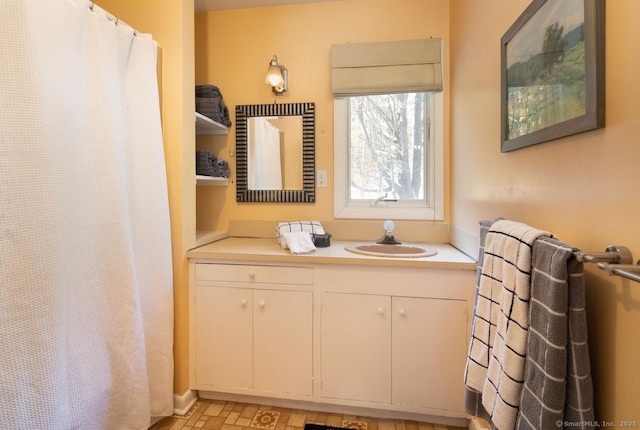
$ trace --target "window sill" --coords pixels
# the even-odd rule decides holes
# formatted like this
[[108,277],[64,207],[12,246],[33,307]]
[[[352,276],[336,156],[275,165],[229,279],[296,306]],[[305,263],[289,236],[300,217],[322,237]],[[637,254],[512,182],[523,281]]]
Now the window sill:
[[442,214],[435,212],[430,208],[411,208],[389,207],[337,207],[333,216],[337,219],[392,219],[415,220],[429,220],[442,221],[444,218]]

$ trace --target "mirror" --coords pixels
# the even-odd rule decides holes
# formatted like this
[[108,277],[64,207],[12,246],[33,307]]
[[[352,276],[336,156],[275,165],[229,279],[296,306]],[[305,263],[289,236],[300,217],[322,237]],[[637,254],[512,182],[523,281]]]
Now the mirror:
[[271,105],[236,105],[236,146],[237,180],[236,201],[241,202],[299,202],[310,203],[315,202],[315,103],[299,103],[277,104]]
[[298,116],[277,116],[273,117],[250,117],[247,121],[248,158],[247,159],[248,189],[253,190],[267,189],[274,190],[302,190],[302,118]]

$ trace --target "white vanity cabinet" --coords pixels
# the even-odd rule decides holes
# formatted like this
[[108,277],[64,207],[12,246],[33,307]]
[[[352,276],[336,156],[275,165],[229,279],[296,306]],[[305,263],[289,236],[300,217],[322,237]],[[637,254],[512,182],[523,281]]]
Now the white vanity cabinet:
[[321,327],[322,335],[321,396],[330,399],[342,399],[352,402],[377,402],[376,408],[387,404],[394,409],[451,415],[464,414],[464,391],[463,378],[468,334],[468,296],[469,282],[473,283],[473,274],[469,271],[390,270],[383,268],[350,268],[350,274],[340,273],[345,269],[329,267],[317,270],[316,281],[321,284]]
[[312,309],[313,305],[312,292],[300,291],[254,290],[254,390],[307,395],[311,395],[313,378],[312,369]]
[[251,389],[253,385],[253,289],[248,289],[197,285],[196,290],[194,314],[195,318],[195,361],[194,366],[196,387],[201,388],[224,388]]
[[310,396],[313,390],[313,309],[312,268],[247,265],[195,263],[192,322],[192,362],[191,384],[194,389],[235,393],[297,395]]
[[392,304],[392,389],[391,399],[394,405],[416,408],[427,408],[462,412],[464,408],[464,398],[463,375],[467,344],[467,301],[430,298],[392,297]]
[[322,396],[332,398],[387,403],[391,403],[391,298],[387,296],[380,296],[356,294],[330,293],[324,292],[322,296],[321,316],[322,344]]
[[452,425],[465,425],[463,374],[470,329],[468,316],[472,310],[475,275],[474,267],[424,267],[405,265],[339,264],[322,261],[272,261],[267,258],[229,260],[229,251],[224,259],[199,257],[190,259],[190,389],[199,390],[200,397],[250,401],[264,397],[273,403],[299,402],[302,409],[311,403],[317,408],[357,415],[364,411],[397,417],[413,414],[435,422],[446,420]]

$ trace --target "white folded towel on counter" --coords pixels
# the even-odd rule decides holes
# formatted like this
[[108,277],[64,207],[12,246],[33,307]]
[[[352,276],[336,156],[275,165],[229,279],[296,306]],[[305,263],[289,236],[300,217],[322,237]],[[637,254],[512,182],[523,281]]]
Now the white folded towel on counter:
[[288,222],[281,222],[277,224],[277,238],[281,246],[286,249],[283,238],[283,233],[294,232],[306,232],[312,234],[325,234],[322,224],[318,221],[292,221]]
[[280,244],[283,249],[289,249],[293,255],[304,254],[317,250],[311,238],[311,233],[305,232],[283,232],[281,235]]

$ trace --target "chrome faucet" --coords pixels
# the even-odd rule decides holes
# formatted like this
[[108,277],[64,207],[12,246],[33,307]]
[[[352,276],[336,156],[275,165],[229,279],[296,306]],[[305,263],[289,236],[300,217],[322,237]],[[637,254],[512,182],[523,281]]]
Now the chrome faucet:
[[378,244],[393,244],[397,245],[402,244],[394,238],[393,233],[395,226],[394,222],[391,220],[387,220],[383,223],[383,227],[385,231],[385,236],[381,239],[376,242]]

